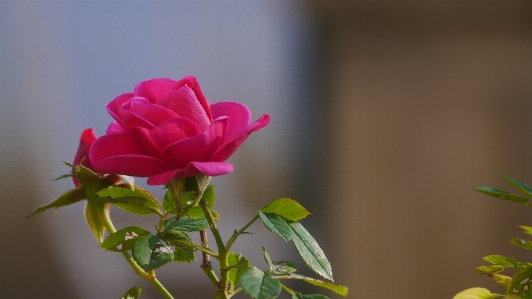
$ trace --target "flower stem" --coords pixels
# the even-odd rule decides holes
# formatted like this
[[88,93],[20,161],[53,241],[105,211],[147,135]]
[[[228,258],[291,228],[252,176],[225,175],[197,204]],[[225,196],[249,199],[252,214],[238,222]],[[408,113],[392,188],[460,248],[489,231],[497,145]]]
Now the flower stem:
[[230,239],[227,242],[225,247],[228,252],[229,250],[238,237],[240,235],[252,224],[258,219],[259,219],[259,215],[258,214],[242,228],[239,230],[234,232]]
[[219,295],[219,298],[225,299],[229,299],[228,288],[228,251],[225,246],[222,239],[217,227],[213,216],[206,200],[202,198],[199,203],[199,207],[200,206],[209,224],[212,233],[215,239],[218,250],[219,256],[219,267],[221,275],[218,285],[217,291]]
[[[158,289],[166,299],[175,299],[157,279],[154,272],[149,274],[144,271],[134,260],[126,251],[122,251],[121,253],[133,269],[135,273],[143,278],[148,281]],[[110,218],[109,211],[109,207],[105,207],[99,214],[101,220],[104,226],[109,232],[111,234],[117,232]]]

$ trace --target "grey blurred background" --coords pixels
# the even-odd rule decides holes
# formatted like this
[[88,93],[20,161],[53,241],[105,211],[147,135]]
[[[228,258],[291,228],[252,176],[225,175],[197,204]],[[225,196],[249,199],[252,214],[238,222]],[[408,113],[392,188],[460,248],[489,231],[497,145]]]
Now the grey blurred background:
[[[71,180],[49,181],[69,170],[61,162],[73,159],[81,130],[92,126],[100,136],[111,120],[103,106],[121,93],[131,91],[137,82],[155,77],[196,76],[210,102],[233,100],[248,104],[256,118],[267,112],[273,117],[270,125],[250,138],[230,160],[235,166],[235,173],[214,179],[217,191],[224,237],[249,220],[247,216],[277,197],[293,197],[314,213],[302,223],[313,233],[332,263],[336,282],[350,287],[350,298],[449,298],[466,287],[483,286],[501,292],[497,285],[473,271],[487,254],[511,255],[529,261],[531,257],[506,241],[512,237],[523,236],[517,225],[532,225],[531,212],[518,205],[489,198],[471,190],[478,184],[508,189],[495,174],[501,173],[532,184],[532,117],[532,1],[300,1],[0,1],[0,298],[117,298],[134,284],[144,287],[143,298],[161,298],[152,287],[133,274],[119,254],[102,252],[84,223],[81,203],[26,219],[26,215],[36,206],[47,203],[72,186]],[[197,263],[158,270],[159,276],[179,298],[208,298],[212,295]],[[266,243],[273,259],[297,259],[293,249],[257,224],[250,229],[257,234],[242,237],[234,250],[250,256],[255,264],[264,267],[259,248]],[[153,227],[153,218],[133,218],[115,209],[112,213],[119,228],[139,221],[147,228]],[[320,290],[310,287],[302,292],[315,293]],[[161,188],[150,188],[160,197]]]

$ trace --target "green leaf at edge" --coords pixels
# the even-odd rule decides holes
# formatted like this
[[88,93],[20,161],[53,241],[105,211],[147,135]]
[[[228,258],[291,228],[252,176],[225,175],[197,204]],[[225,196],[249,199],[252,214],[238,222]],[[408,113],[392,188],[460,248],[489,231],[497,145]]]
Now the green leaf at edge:
[[141,291],[142,291],[140,287],[136,286],[134,286],[121,296],[120,299],[137,299],[140,297]]
[[510,283],[505,294],[510,295],[515,295],[520,296],[525,299],[529,299],[532,298],[532,266],[530,266],[521,270],[515,274]]
[[471,288],[463,291],[454,296],[453,299],[487,299],[499,297],[502,297],[503,295],[490,293],[490,291],[484,288],[480,288],[476,287],[478,288]]
[[166,240],[161,237],[152,235],[148,235],[137,239],[133,246],[132,250],[132,254],[134,259],[141,268],[145,271],[149,271],[157,268],[173,260],[173,253]]
[[498,174],[499,176],[500,177],[514,187],[529,197],[532,197],[532,188],[525,184],[514,179],[508,177],[501,174]]
[[138,214],[151,214],[156,213],[162,216],[162,212],[157,205],[154,199],[149,196],[144,192],[132,191],[134,190],[118,187],[111,187],[100,190],[96,195],[100,196],[102,201],[109,202],[114,204],[118,207],[126,211]]
[[333,278],[331,265],[327,258],[315,239],[310,234],[299,222],[294,222],[289,224],[294,233],[292,238],[297,251],[302,258],[309,267],[313,271],[325,278],[333,281]]
[[329,299],[329,297],[319,294],[304,295],[300,293],[296,292],[292,295],[292,299]]
[[287,198],[279,198],[265,207],[260,210],[261,212],[266,213],[272,213],[282,217],[288,220],[294,221],[298,221],[310,215],[310,212],[293,199]]
[[265,226],[271,231],[278,235],[286,241],[292,239],[293,235],[293,231],[291,227],[279,216],[275,214],[269,213],[263,213],[259,211],[259,216]]
[[345,297],[348,293],[348,288],[345,286],[332,283],[305,276],[294,274],[290,275],[298,280],[302,280],[312,285],[328,289],[340,295]]
[[494,197],[511,201],[524,204],[528,202],[529,198],[524,197],[512,194],[506,191],[490,187],[482,186],[474,188],[474,189],[480,192],[488,195]]
[[281,290],[281,285],[279,281],[266,274],[258,268],[254,267],[250,267],[245,270],[240,277],[240,282],[243,289],[247,293],[252,297],[256,299],[260,299],[275,298],[280,294]]
[[126,250],[131,250],[135,241],[139,238],[147,235],[151,235],[151,233],[145,229],[141,227],[135,226],[131,226],[120,230],[114,233],[109,235],[102,243],[100,247],[106,250],[112,251],[119,252]]
[[241,254],[236,254],[232,252],[229,252],[228,257],[228,265],[231,266],[238,265],[238,267],[234,267],[229,270],[228,276],[228,280],[233,286],[239,283],[241,274],[248,268],[251,266],[249,261],[246,257]]
[[209,227],[208,222],[206,218],[199,218],[195,219],[184,216],[176,220],[175,216],[164,224],[167,229],[172,229],[192,232],[196,231],[200,231]]
[[84,199],[86,199],[83,189],[77,188],[68,191],[52,202],[37,208],[30,214],[25,218],[29,218],[39,213],[51,208],[57,208],[75,203]]

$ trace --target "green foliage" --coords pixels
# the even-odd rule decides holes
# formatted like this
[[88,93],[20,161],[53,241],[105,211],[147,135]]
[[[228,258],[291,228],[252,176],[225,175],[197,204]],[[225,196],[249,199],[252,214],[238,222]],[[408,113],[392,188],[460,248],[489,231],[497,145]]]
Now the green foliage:
[[521,203],[527,203],[529,199],[529,198],[524,197],[512,194],[506,191],[490,187],[481,186],[474,189],[478,191],[491,196],[494,197],[516,202]]
[[98,191],[97,195],[101,197],[99,200],[106,202],[112,203],[123,210],[131,213],[143,215],[148,214],[152,214],[156,213],[162,215],[163,213],[159,208],[155,200],[144,192],[134,191],[129,189],[118,187],[111,187]]
[[41,206],[37,208],[30,214],[25,218],[29,218],[35,215],[48,209],[53,208],[57,209],[57,208],[75,203],[82,200],[86,198],[85,194],[82,188],[77,188],[68,191],[55,200],[48,204]]
[[306,217],[311,214],[305,208],[295,201],[291,199],[287,198],[281,198],[276,200],[264,208],[260,210],[263,213],[272,213],[282,217],[285,219],[293,221],[298,221]]
[[250,267],[245,270],[240,277],[240,282],[245,292],[249,294],[253,298],[257,299],[261,299],[276,298],[280,294],[281,290],[281,286],[279,281],[255,267]]
[[[182,208],[185,212],[184,215],[194,219],[205,218],[205,216],[200,206],[193,206],[194,202],[197,197],[197,191],[189,191],[187,192],[183,192],[182,199]],[[210,185],[206,187],[203,193],[203,198],[207,201],[209,209],[210,209],[215,219],[219,218],[218,214],[214,211],[212,209],[214,207],[216,200],[214,189],[214,186]]]
[[489,290],[482,288],[470,288],[459,293],[452,298],[455,299],[488,299],[493,298],[502,297],[502,295],[496,294],[491,293]]
[[340,295],[345,296],[346,296],[348,292],[348,288],[346,286],[335,284],[304,276],[295,274],[291,274],[290,276],[292,279],[296,279],[304,281],[312,285],[328,289]]
[[175,247],[173,261],[178,262],[183,262],[187,263],[191,262],[196,261],[195,252],[196,246],[188,234],[183,231],[171,228],[164,231],[162,235],[169,243]]
[[173,253],[169,245],[169,242],[160,236],[148,235],[138,238],[135,242],[132,249],[132,254],[134,259],[141,268],[145,271],[149,271],[158,268],[167,263],[173,260]]
[[267,228],[278,235],[286,241],[292,240],[293,232],[291,228],[282,217],[272,213],[263,213],[259,211],[260,218],[266,227]]
[[526,240],[518,238],[513,238],[509,241],[513,244],[524,249],[531,250],[532,250],[532,241],[528,240]]
[[292,299],[329,299],[329,297],[319,294],[308,295],[304,295],[300,293],[296,292],[292,295]]
[[141,291],[142,291],[140,287],[136,286],[130,289],[119,298],[122,299],[137,299],[140,297]]
[[131,226],[120,230],[112,234],[110,234],[100,246],[102,248],[106,250],[119,252],[132,249],[135,242],[139,238],[147,235],[151,235],[149,231],[137,226]]
[[240,277],[245,270],[250,267],[251,267],[251,265],[249,261],[246,257],[241,254],[236,254],[232,252],[229,252],[228,257],[228,264],[231,268],[232,267],[229,271],[228,276],[228,280],[232,285],[233,287],[240,282]]
[[527,267],[521,270],[516,274],[515,274],[510,283],[507,290],[507,294],[512,295],[516,295],[521,297],[525,299],[532,299],[532,266]]
[[206,218],[201,218],[195,219],[184,216],[178,219],[175,217],[171,219],[164,224],[167,229],[172,229],[191,232],[196,231],[200,231],[209,227],[208,222]]
[[105,210],[109,208],[107,204],[98,202],[91,201],[87,201],[85,208],[85,217],[87,224],[93,233],[96,239],[100,243],[102,243],[104,238],[105,232],[105,226],[103,217],[105,217],[104,213],[106,213]]

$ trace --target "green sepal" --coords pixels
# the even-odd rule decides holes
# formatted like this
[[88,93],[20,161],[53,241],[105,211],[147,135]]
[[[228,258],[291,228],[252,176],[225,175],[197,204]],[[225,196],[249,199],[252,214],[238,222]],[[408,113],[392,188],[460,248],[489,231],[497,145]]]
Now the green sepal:
[[100,246],[102,248],[106,250],[112,251],[119,252],[126,250],[131,250],[133,247],[133,245],[138,238],[151,234],[150,232],[143,228],[136,226],[131,226],[120,230],[114,233],[109,235]]
[[282,217],[285,219],[293,221],[298,221],[306,217],[311,214],[306,209],[297,202],[289,198],[280,198],[271,203],[267,206],[259,210],[264,213],[272,213]]
[[532,197],[532,188],[525,184],[516,180],[505,176],[500,174],[498,174],[501,178],[520,191],[524,194],[529,197]]
[[[192,205],[197,197],[197,191],[189,191],[187,192],[183,192],[182,199],[182,209],[187,212],[183,215],[194,219],[203,218],[205,217],[201,208],[199,205],[193,207]],[[203,193],[203,197],[207,202],[209,208],[215,219],[216,220],[220,219],[218,213],[211,209],[214,207],[216,200],[215,193],[213,184],[206,187]]]
[[454,296],[453,299],[489,299],[494,298],[501,297],[504,295],[490,293],[490,291],[484,288],[470,288],[459,293]]
[[29,218],[35,215],[48,209],[53,208],[57,209],[57,208],[75,203],[82,200],[86,198],[85,194],[82,188],[77,188],[68,191],[55,200],[48,204],[41,206],[37,208],[30,214],[25,218]]
[[172,229],[168,229],[163,232],[162,236],[169,241],[169,243],[175,247],[173,261],[178,262],[182,262],[187,263],[191,262],[196,261],[195,252],[195,248],[196,246],[193,241],[188,234],[183,231]]
[[192,232],[196,231],[200,231],[209,227],[207,219],[203,218],[195,219],[185,216],[176,220],[176,217],[172,218],[165,222],[166,229],[172,229]]
[[300,293],[296,292],[292,295],[292,299],[329,299],[329,297],[320,294],[304,295]]
[[105,217],[105,213],[108,213],[109,204],[105,203],[97,202],[89,200],[85,207],[85,216],[86,222],[98,242],[101,243],[103,242],[105,233],[105,220],[101,218]]
[[526,240],[518,238],[513,238],[509,241],[513,244],[524,249],[531,250],[532,252],[532,241],[528,240]]
[[512,194],[506,191],[490,187],[482,186],[478,187],[476,187],[475,190],[488,195],[494,197],[524,204],[528,202],[529,198],[524,197]]
[[119,298],[122,299],[137,299],[140,297],[141,291],[142,291],[140,287],[136,286],[130,289]]
[[522,297],[524,299],[532,299],[532,266],[526,268],[521,270],[515,274],[510,283],[505,294],[510,295],[514,295]]
[[255,267],[250,267],[243,271],[240,277],[240,282],[242,287],[245,292],[249,294],[253,298],[257,299],[261,299],[276,298],[280,294],[281,290],[281,285],[279,281]]
[[232,252],[228,252],[228,265],[233,268],[231,268],[228,273],[228,281],[234,286],[238,283],[240,282],[240,277],[243,272],[248,268],[251,267],[250,262],[246,257],[241,254],[236,254]]
[[304,281],[312,285],[328,289],[340,295],[345,297],[348,293],[348,288],[345,286],[332,283],[300,275],[295,274],[291,274],[290,277],[292,277],[296,279]]
[[148,271],[158,268],[169,262],[173,260],[173,253],[168,241],[161,237],[152,235],[149,235],[138,238],[135,242],[132,249],[132,255],[135,261],[143,270]]
[[259,210],[259,216],[262,221],[267,228],[279,236],[286,241],[291,240],[293,236],[293,232],[291,227],[287,224],[285,220],[279,216],[275,214],[271,213],[264,213]]
[[64,174],[52,180],[52,181],[56,181],[62,179],[74,177],[74,174],[70,173],[66,174]]
[[106,188],[97,192],[97,195],[101,197],[99,201],[112,203],[123,210],[131,213],[143,215],[156,213],[160,215],[163,215],[162,211],[158,208],[156,201],[145,193],[124,188],[118,187],[109,187],[111,188]]

